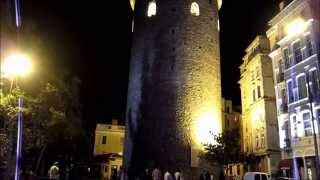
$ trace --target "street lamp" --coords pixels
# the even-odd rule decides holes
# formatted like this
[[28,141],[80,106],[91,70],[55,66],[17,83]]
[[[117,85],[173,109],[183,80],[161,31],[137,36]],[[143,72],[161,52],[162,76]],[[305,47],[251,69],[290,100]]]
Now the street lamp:
[[[16,80],[20,77],[22,77],[30,73],[32,68],[32,66],[29,57],[24,54],[20,53],[13,53],[6,58],[2,64],[1,69],[2,72],[5,77],[12,78],[12,81]],[[15,178],[15,180],[20,180],[20,175],[19,173],[21,165],[21,156],[22,143],[23,121],[23,116],[22,112],[23,104],[23,99],[19,95],[18,100],[18,116],[17,128],[18,128],[17,132],[17,136],[16,157]]]
[[8,78],[13,78],[22,77],[30,73],[32,69],[32,65],[31,64],[30,59],[27,55],[20,53],[13,53],[6,58],[3,63],[1,69],[4,75],[10,77]]

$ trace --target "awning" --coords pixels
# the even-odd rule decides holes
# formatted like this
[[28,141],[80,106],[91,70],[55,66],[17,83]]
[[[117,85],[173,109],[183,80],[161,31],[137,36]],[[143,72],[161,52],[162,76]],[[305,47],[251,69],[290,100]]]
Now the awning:
[[292,159],[284,159],[282,160],[278,163],[279,170],[280,169],[290,169],[292,163]]

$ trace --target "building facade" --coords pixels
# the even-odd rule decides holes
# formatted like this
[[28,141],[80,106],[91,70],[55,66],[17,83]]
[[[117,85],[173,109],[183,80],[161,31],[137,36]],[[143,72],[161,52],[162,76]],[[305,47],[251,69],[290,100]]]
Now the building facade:
[[[279,135],[280,147],[282,151],[282,162],[278,165],[288,177],[293,175],[298,176],[302,179],[315,179],[316,175],[315,170],[315,142],[319,144],[319,138],[315,138],[314,133],[318,134],[318,125],[320,118],[320,111],[319,66],[319,21],[315,19],[312,13],[313,11],[311,1],[305,0],[294,0],[286,6],[279,7],[281,11],[269,22],[270,27],[267,33],[268,38],[270,41],[271,51],[270,56],[272,59],[276,97],[278,126],[279,126]],[[296,169],[295,174],[291,171]]]
[[240,66],[241,76],[239,81],[241,90],[242,110],[242,151],[247,154],[253,154],[259,157],[259,161],[255,164],[251,164],[251,171],[259,171],[271,173],[276,171],[278,162],[280,158],[279,142],[277,137],[278,133],[276,114],[275,97],[273,86],[273,81],[272,64],[270,58],[268,57],[269,51],[269,40],[264,36],[257,36],[253,42],[249,46],[246,50],[246,55],[244,56],[242,65]]
[[[228,130],[237,129],[240,131],[241,125],[241,108],[236,106],[233,106],[233,104],[231,100],[229,100],[222,98],[222,129],[224,130]],[[241,134],[240,132],[238,133]]]
[[120,169],[122,165],[124,138],[125,127],[121,125],[118,124],[118,120],[117,120],[112,119],[112,124],[98,124],[96,125],[95,136],[94,151],[93,153],[95,157],[99,157],[101,164],[101,172],[103,176],[108,178],[109,179],[113,174],[118,172]]
[[218,7],[222,0],[177,0],[173,1],[161,0],[133,1],[132,1],[134,21],[130,68],[127,106],[126,121],[126,131],[124,159],[124,163],[128,178],[132,179],[147,168],[151,169],[156,166],[163,168],[181,169],[188,178],[197,177],[202,166],[198,156],[203,147],[203,143],[209,143],[210,137],[210,131],[216,135],[222,131],[220,58],[218,20]]

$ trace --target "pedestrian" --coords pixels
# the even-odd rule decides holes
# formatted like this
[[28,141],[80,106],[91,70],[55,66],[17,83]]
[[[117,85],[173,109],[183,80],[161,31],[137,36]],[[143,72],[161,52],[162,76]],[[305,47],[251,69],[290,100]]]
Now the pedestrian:
[[212,173],[210,176],[210,180],[214,180],[214,177]]
[[150,173],[148,168],[146,168],[142,177],[142,180],[152,180],[152,177]]
[[168,171],[170,170],[167,170],[164,175],[164,180],[173,180],[173,178],[170,172]]
[[200,180],[205,180],[205,172],[204,169],[200,175],[200,179],[199,177]]
[[121,165],[117,173],[117,179],[119,180],[123,179],[124,171],[123,173],[123,168]]
[[177,169],[177,170],[174,175],[175,179],[176,180],[181,180],[181,173],[180,169]]
[[210,173],[207,171],[206,170],[205,176],[205,180],[210,180]]
[[153,171],[152,174],[152,180],[161,180],[161,173],[160,169],[156,167]]
[[49,175],[49,179],[58,180],[60,179],[60,174],[59,170],[60,171],[58,166],[58,162],[54,162],[54,163],[50,168],[48,173]]
[[65,172],[65,180],[69,180],[70,172],[70,168],[71,167],[67,166]]

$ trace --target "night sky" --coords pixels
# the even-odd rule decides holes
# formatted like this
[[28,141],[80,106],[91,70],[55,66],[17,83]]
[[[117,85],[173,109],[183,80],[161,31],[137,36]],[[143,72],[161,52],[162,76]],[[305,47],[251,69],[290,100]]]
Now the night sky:
[[[129,0],[100,1],[58,0],[53,1],[33,0],[22,0],[22,14],[23,22],[28,23],[31,21],[37,25],[39,38],[40,37],[48,41],[46,48],[51,48],[55,50],[57,59],[55,59],[72,73],[80,78],[82,82],[81,87],[81,101],[83,105],[83,116],[89,130],[94,127],[96,122],[108,122],[113,118],[119,118],[124,120],[126,100],[131,41],[131,13],[129,4]],[[254,38],[256,35],[261,34],[267,29],[267,22],[274,16],[277,11],[277,0],[225,0],[220,13],[221,45],[221,51],[223,96],[234,101],[234,104],[240,105],[240,91],[238,83],[240,74],[238,68],[241,63],[244,50]]]

